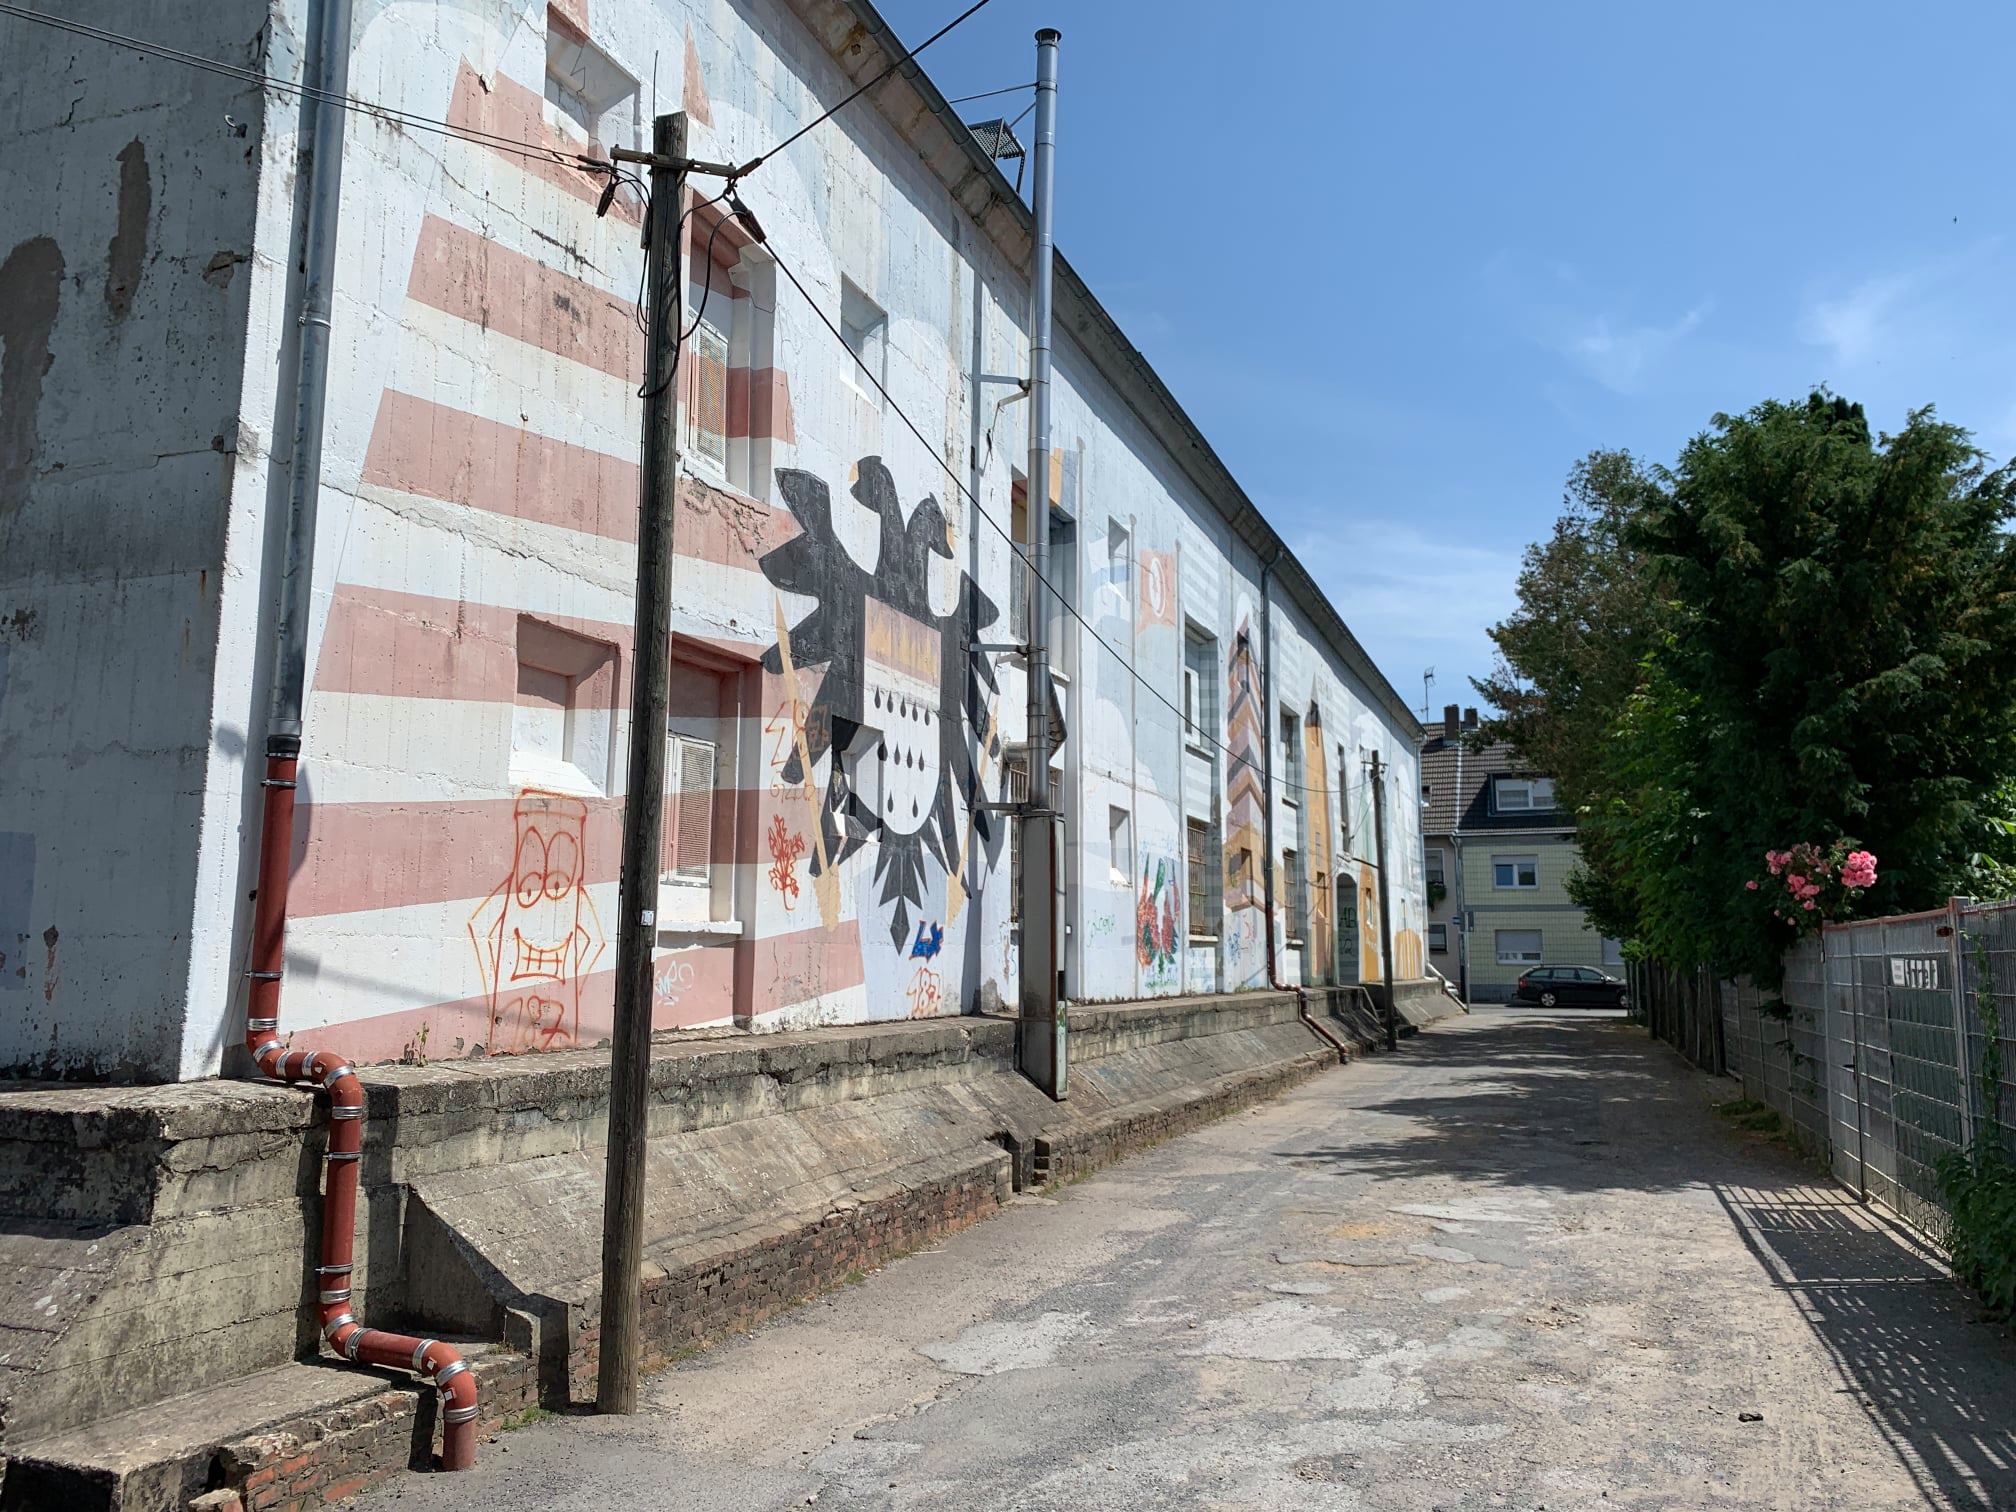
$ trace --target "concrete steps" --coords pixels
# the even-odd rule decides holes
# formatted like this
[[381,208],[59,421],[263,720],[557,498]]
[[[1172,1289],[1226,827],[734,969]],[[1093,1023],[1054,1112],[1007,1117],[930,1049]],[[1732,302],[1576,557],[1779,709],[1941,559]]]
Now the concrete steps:
[[[15,1446],[0,1464],[0,1508],[8,1512],[184,1512],[211,1491],[234,1490],[245,1509],[339,1500],[387,1477],[430,1466],[436,1428],[433,1395],[401,1375],[326,1360],[282,1365],[105,1417],[90,1425]],[[487,1428],[529,1406],[530,1375],[522,1358],[479,1344],[460,1344],[479,1376]],[[228,1496],[208,1505],[229,1507]]]

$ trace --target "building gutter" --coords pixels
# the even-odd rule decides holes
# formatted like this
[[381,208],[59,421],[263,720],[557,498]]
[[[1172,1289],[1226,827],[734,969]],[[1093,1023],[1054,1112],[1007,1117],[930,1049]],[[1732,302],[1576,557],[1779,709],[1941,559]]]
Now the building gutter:
[[365,1097],[353,1067],[336,1051],[290,1051],[279,1036],[279,1011],[285,960],[284,938],[302,738],[306,659],[327,383],[346,110],[323,102],[347,95],[352,31],[352,0],[311,0],[296,165],[307,213],[296,221],[289,263],[302,269],[295,319],[300,329],[281,588],[276,623],[275,679],[268,724],[245,1043],[257,1071],[289,1085],[308,1082],[327,1092],[330,1109],[324,1168],[320,1261],[314,1272],[322,1338],[346,1360],[413,1372],[432,1382],[440,1397],[443,1432],[442,1469],[463,1470],[473,1467],[477,1394],[474,1375],[455,1349],[439,1341],[364,1328],[350,1307]]

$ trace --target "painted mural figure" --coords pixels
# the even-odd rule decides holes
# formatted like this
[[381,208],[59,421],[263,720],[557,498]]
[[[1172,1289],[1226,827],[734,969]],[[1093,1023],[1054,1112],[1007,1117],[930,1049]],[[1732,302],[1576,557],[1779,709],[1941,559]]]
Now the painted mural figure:
[[607,944],[598,913],[584,881],[586,806],[578,797],[526,789],[514,806],[514,846],[511,872],[471,915],[468,928],[485,985],[489,1011],[488,1048],[493,1052],[570,1047],[578,1042],[581,981],[597,963]]
[[1178,931],[1175,907],[1175,888],[1171,865],[1166,859],[1158,858],[1151,865],[1144,863],[1137,899],[1136,938],[1137,961],[1152,980],[1175,970]]
[[[851,497],[879,519],[880,549],[873,572],[860,567],[834,526],[827,483],[802,469],[778,469],[778,489],[803,532],[761,558],[760,566],[774,588],[815,598],[817,606],[790,631],[791,655],[799,666],[825,668],[805,716],[803,749],[793,748],[780,773],[787,786],[805,782],[807,765],[831,753],[832,765],[817,818],[823,841],[808,864],[816,877],[824,866],[836,869],[873,840],[880,903],[891,908],[889,938],[899,954],[908,947],[934,871],[948,876],[960,863],[966,804],[974,831],[992,862],[1004,833],[985,810],[971,810],[979,782],[972,730],[981,729],[995,681],[990,658],[968,654],[963,644],[998,617],[996,608],[964,572],[951,614],[934,613],[930,600],[930,558],[952,559],[948,522],[934,497],[921,500],[905,521],[892,477],[878,456],[861,459]],[[763,664],[774,673],[784,664],[773,646]],[[859,779],[850,781],[842,765],[854,761]]]
[[1223,847],[1226,868],[1225,907],[1234,914],[1260,908],[1263,903],[1259,867],[1263,844],[1265,734],[1259,673],[1249,626],[1242,620],[1228,665],[1229,689],[1227,731],[1231,759],[1226,779],[1228,821]]

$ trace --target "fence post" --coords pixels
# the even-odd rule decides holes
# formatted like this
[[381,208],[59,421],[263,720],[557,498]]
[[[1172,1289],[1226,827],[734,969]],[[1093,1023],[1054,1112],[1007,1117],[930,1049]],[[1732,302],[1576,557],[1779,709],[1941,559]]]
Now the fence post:
[[1968,956],[1962,931],[1962,899],[1952,896],[1947,904],[1948,918],[1946,928],[1951,968],[1954,1026],[1956,1038],[1955,1059],[1959,1083],[1957,1102],[1961,1126],[1961,1147],[1970,1153],[1974,1151],[1977,1124],[1974,1108],[1974,1078],[1970,1064],[1970,1022],[1972,1005],[1966,983]]

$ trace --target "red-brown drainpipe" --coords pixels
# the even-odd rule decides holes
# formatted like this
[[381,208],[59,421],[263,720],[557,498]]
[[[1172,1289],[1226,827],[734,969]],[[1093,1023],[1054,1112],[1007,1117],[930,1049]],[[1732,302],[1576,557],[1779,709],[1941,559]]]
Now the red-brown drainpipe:
[[294,314],[298,330],[283,567],[274,632],[273,706],[269,717],[245,1045],[261,1073],[287,1083],[312,1082],[327,1092],[330,1102],[320,1263],[316,1270],[322,1338],[347,1360],[411,1371],[431,1381],[440,1395],[443,1423],[442,1468],[459,1471],[473,1467],[477,1394],[473,1373],[456,1351],[440,1342],[364,1328],[350,1310],[355,1221],[365,1106],[362,1086],[350,1065],[335,1051],[288,1051],[278,1035],[295,799],[299,766],[338,225],[345,109],[320,103],[347,96],[352,32],[351,0],[310,0],[295,171],[306,201],[296,221],[289,261],[303,269]]
[[363,1088],[352,1067],[333,1051],[286,1050],[277,1035],[299,746],[291,752],[269,750],[265,782],[246,1046],[262,1073],[290,1084],[306,1081],[323,1087],[330,1099],[320,1260],[316,1273],[322,1337],[344,1359],[411,1371],[431,1381],[439,1393],[443,1431],[441,1468],[453,1471],[473,1468],[478,1407],[474,1375],[455,1349],[439,1341],[366,1328],[354,1318],[350,1305],[356,1208],[365,1111]]

